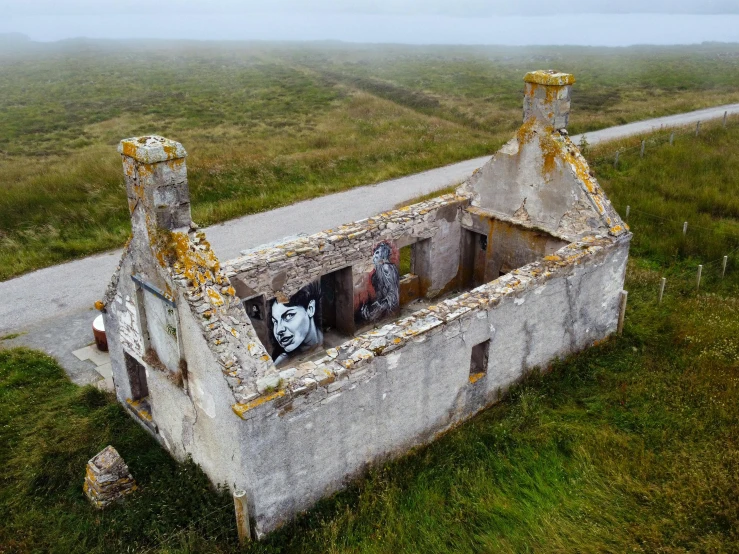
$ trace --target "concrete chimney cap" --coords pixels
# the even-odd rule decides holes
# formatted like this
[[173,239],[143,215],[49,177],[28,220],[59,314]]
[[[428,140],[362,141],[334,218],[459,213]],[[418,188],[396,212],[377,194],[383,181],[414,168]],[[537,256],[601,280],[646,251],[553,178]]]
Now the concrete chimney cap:
[[574,75],[553,70],[536,70],[526,74],[524,78],[524,82],[543,85],[558,86],[572,85],[575,81]]
[[150,164],[172,160],[186,157],[187,154],[183,146],[178,142],[159,136],[145,136],[141,137],[135,137],[122,140],[117,149],[120,154],[130,157],[141,163]]

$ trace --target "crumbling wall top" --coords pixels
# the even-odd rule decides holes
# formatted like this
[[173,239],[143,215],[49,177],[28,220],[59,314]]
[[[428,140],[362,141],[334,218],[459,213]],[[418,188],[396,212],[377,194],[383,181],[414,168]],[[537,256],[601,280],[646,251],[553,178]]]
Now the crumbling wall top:
[[146,136],[142,137],[136,137],[122,140],[117,149],[120,154],[130,157],[141,163],[150,164],[172,160],[186,157],[187,154],[183,146],[178,142],[159,136]]

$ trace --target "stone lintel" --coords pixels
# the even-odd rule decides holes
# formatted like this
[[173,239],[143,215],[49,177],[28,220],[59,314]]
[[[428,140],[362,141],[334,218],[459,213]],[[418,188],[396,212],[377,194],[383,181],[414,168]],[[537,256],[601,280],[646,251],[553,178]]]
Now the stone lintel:
[[121,154],[132,158],[138,162],[146,164],[152,164],[186,157],[187,154],[183,146],[178,142],[159,136],[151,135],[153,136],[134,137],[122,140],[119,145],[117,150]]
[[574,75],[553,70],[536,70],[526,74],[524,78],[524,82],[529,83],[552,86],[561,86],[572,85],[575,81]]

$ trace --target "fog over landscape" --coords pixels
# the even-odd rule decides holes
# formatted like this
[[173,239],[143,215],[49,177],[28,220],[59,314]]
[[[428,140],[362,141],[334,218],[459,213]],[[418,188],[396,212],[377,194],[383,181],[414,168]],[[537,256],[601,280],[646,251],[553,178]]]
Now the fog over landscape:
[[626,46],[636,44],[691,44],[709,41],[732,42],[739,40],[739,0],[659,0],[648,3],[631,0],[576,0],[564,4],[535,0],[516,2],[465,0],[458,2],[444,1],[353,0],[344,2],[293,0],[269,2],[225,0],[214,5],[197,0],[157,4],[138,0],[117,4],[77,0],[60,3],[49,0],[2,0],[0,4],[0,33],[20,32],[37,41],[53,41],[77,37],[123,39],[142,38],[216,40],[334,40],[351,42],[423,44],[487,44],[520,45],[565,44],[603,46]]

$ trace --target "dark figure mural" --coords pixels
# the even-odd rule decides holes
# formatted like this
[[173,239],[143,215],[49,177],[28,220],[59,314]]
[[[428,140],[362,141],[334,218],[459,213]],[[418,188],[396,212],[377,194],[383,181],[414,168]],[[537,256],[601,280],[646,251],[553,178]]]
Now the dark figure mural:
[[390,261],[392,250],[391,245],[385,241],[376,246],[372,257],[374,268],[371,277],[371,284],[375,291],[375,298],[365,303],[360,310],[360,314],[365,321],[374,321],[393,314],[399,309],[399,271],[398,266]]
[[270,308],[272,329],[271,335],[274,343],[272,357],[276,366],[287,360],[290,356],[307,352],[323,344],[323,333],[321,329],[320,304],[320,282],[316,281],[302,288],[290,298],[288,303],[283,304],[274,299]]

